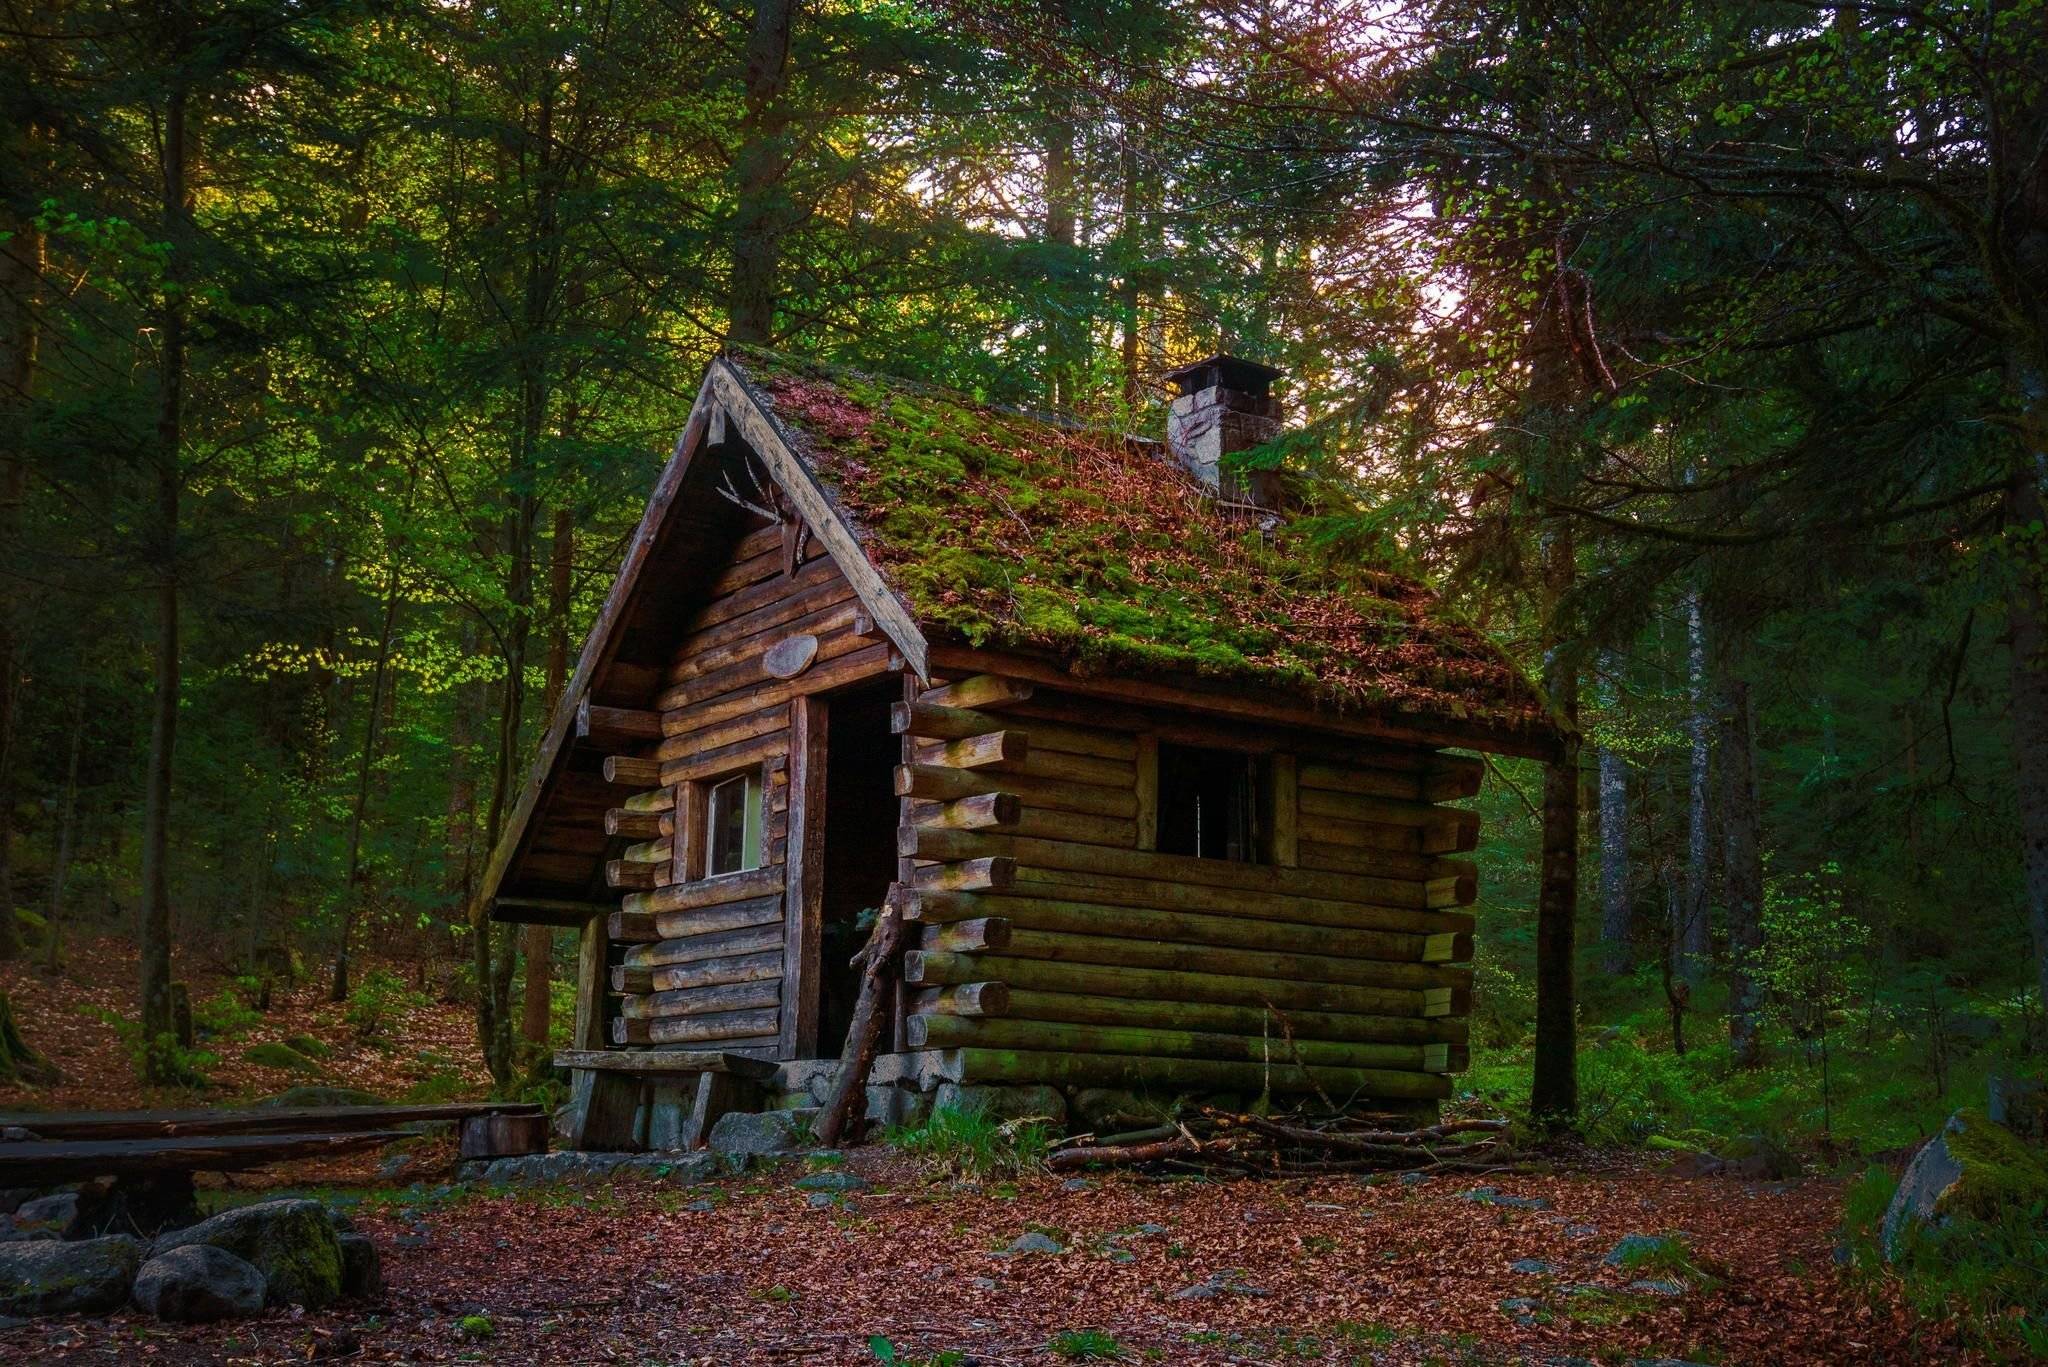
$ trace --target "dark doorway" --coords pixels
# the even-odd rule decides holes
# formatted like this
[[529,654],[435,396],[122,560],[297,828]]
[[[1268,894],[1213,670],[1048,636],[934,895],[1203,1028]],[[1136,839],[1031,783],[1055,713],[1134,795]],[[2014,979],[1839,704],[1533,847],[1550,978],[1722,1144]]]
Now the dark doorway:
[[1257,862],[1256,813],[1259,788],[1259,766],[1255,757],[1241,753],[1161,743],[1158,752],[1158,791],[1156,845],[1159,852],[1244,862]]
[[898,802],[893,789],[893,772],[901,757],[901,742],[890,730],[890,705],[901,698],[901,683],[895,678],[829,698],[820,967],[819,1053],[829,1058],[840,1055],[858,995],[860,973],[848,960],[865,945],[874,918],[895,878]]

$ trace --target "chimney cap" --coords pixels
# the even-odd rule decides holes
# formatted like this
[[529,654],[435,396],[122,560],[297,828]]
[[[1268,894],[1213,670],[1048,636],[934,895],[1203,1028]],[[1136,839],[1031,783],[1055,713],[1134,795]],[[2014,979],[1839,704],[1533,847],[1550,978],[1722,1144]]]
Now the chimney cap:
[[1272,382],[1285,373],[1279,369],[1227,354],[1218,353],[1167,372],[1164,378],[1176,385],[1180,394],[1189,395],[1217,386],[1245,393],[1254,397],[1263,397],[1269,394]]

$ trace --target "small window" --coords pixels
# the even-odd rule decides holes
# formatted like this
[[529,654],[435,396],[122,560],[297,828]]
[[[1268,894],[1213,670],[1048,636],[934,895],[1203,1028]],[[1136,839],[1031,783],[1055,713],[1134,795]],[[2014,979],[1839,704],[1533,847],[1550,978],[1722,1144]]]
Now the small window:
[[1237,752],[1161,744],[1158,753],[1158,784],[1156,848],[1163,853],[1258,863],[1257,822],[1260,768],[1256,757]]
[[707,876],[735,873],[761,865],[761,783],[758,769],[718,781],[709,788],[706,807],[707,846],[705,871]]

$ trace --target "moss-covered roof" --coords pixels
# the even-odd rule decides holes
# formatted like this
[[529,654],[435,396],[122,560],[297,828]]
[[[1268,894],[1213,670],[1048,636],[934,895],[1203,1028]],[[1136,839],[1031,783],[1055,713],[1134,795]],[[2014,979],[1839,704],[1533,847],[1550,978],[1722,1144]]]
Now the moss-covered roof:
[[1156,445],[977,402],[962,395],[750,350],[728,355],[832,494],[875,565],[929,636],[1052,652],[1077,672],[1205,679],[1277,690],[1335,708],[1541,735],[1551,729],[1541,697],[1511,660],[1481,633],[1452,619],[1424,584],[1355,562],[1287,522],[1272,530],[1218,505]]

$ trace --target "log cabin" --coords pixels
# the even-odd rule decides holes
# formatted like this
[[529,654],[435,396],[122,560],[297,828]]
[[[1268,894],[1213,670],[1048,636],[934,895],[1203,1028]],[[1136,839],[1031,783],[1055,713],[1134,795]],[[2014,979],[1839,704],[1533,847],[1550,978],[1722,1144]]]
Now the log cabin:
[[1510,658],[1413,580],[1375,568],[1295,514],[1280,477],[1227,459],[1282,430],[1272,369],[1224,355],[1178,369],[1163,443],[759,351],[730,351],[711,363],[479,887],[490,918],[579,930],[574,1067],[579,1147],[700,1143],[729,1086],[799,1090],[841,1055],[870,922],[887,907],[904,922],[904,943],[871,1082],[901,1091],[1030,1085],[1152,1094],[1316,1092],[1342,1101],[1433,1108],[1465,1061],[1478,819],[1456,803],[1479,791],[1484,753],[1553,757],[1564,733]]

